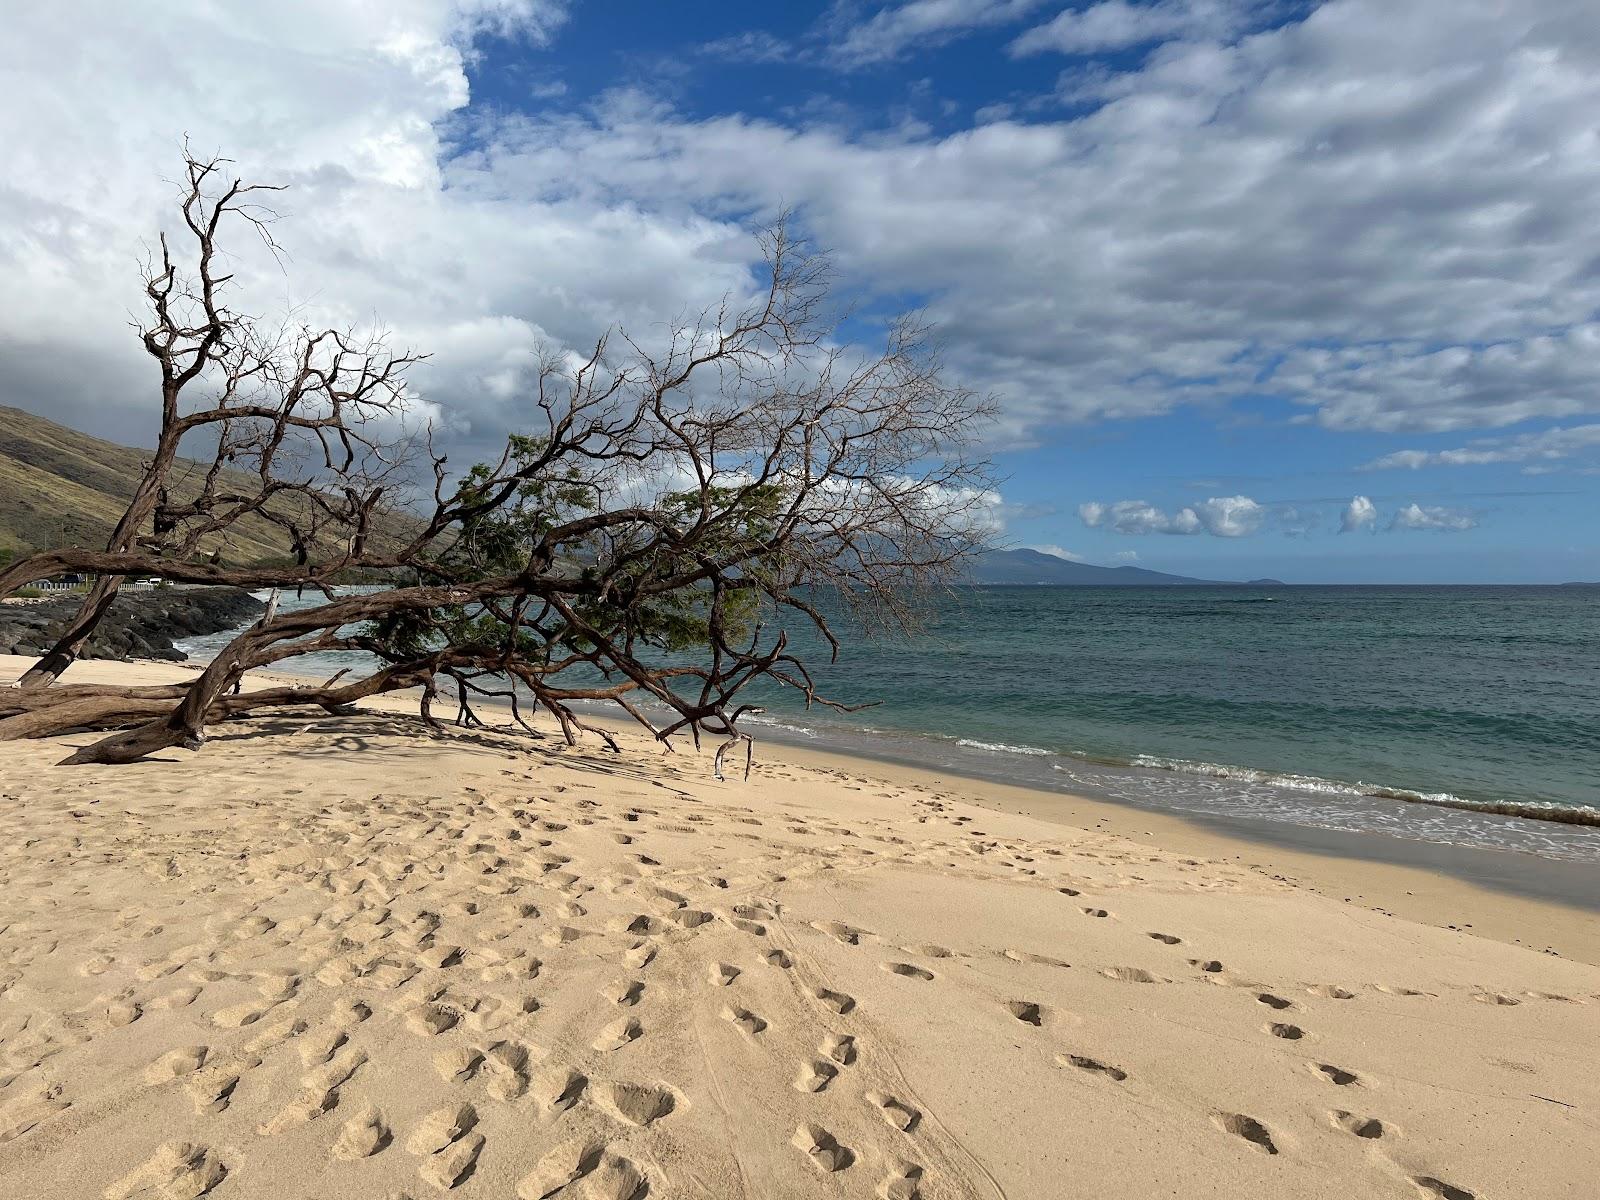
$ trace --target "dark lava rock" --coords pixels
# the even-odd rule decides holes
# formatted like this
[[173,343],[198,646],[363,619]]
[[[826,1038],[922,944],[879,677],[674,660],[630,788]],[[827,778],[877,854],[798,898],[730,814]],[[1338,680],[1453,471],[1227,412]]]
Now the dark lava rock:
[[[85,649],[84,658],[185,660],[187,656],[173,646],[173,639],[202,635],[243,627],[261,615],[265,605],[245,591],[228,587],[174,587],[122,589]],[[0,653],[36,655],[48,649],[78,610],[82,597],[72,594],[34,603],[0,605]]]

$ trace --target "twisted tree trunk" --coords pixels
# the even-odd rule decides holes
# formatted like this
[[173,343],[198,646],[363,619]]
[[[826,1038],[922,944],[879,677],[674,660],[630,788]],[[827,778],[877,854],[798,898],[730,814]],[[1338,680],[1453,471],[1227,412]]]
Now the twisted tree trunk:
[[[55,683],[78,656],[113,603],[125,577],[121,575],[100,575],[95,580],[73,619],[55,643],[20,679],[18,686],[26,690],[45,688]],[[141,527],[150,519],[176,453],[176,439],[164,428],[160,444],[123,515],[107,541],[105,553],[109,555],[126,553],[135,547]]]

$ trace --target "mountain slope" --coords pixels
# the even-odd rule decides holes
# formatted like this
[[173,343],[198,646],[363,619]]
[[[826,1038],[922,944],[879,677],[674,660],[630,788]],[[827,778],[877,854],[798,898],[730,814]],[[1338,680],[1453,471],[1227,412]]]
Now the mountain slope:
[[[125,508],[150,452],[99,439],[12,407],[0,406],[0,557],[7,551],[19,557],[33,551],[61,546],[101,548]],[[226,562],[249,563],[282,558],[290,554],[289,540],[277,526],[251,515],[231,529],[224,554]],[[173,494],[181,499],[196,492],[203,466],[182,459],[174,473]],[[251,489],[255,477],[240,474],[236,486]],[[209,542],[202,549],[215,549]]]
[[[1130,586],[1171,586],[1221,584],[1228,582],[1190,578],[1131,566],[1108,567],[1068,560],[1028,549],[984,551],[976,557],[970,570],[971,582],[978,584],[1005,585]],[[1252,582],[1271,584],[1273,580],[1258,580]]]

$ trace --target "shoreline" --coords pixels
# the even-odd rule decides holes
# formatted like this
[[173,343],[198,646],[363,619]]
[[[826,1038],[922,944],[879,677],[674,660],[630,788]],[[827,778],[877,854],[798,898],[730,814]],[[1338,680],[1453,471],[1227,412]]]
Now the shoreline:
[[1482,850],[1373,833],[1356,834],[1235,817],[1209,818],[1157,811],[1065,793],[1051,793],[990,780],[943,776],[912,765],[847,756],[785,743],[784,758],[800,764],[859,772],[865,777],[942,787],[971,805],[1001,814],[1022,815],[1078,830],[1107,832],[1153,848],[1241,862],[1258,874],[1377,912],[1600,965],[1600,875],[1587,865],[1553,862],[1515,851]]
[[[963,776],[1127,804],[1150,811],[1183,813],[1203,822],[1215,817],[1267,828],[1282,824],[1454,844],[1469,848],[1516,851],[1600,867],[1600,806],[1577,798],[1559,801],[1509,800],[1497,794],[1458,794],[1458,785],[1435,781],[1433,785],[1367,781],[1364,777],[1320,775],[1291,767],[1242,767],[1225,752],[1188,759],[1142,753],[1117,758],[1031,745],[1003,745],[953,733],[854,725],[815,714],[776,709],[745,719],[763,741],[829,749],[843,755],[897,763],[937,762],[940,768]],[[285,663],[284,672],[319,678],[335,669],[330,663]],[[186,647],[203,659],[212,639],[191,640]]]
[[[815,747],[798,740],[764,737],[757,744],[756,771],[796,765],[945,792],[967,804],[1001,814],[1029,817],[1074,830],[1110,833],[1157,849],[1240,862],[1265,878],[1284,881],[1371,911],[1600,965],[1600,872],[1586,864],[1547,859],[1521,851],[1481,849],[1370,831],[1350,832],[1232,815],[1216,817],[1157,809],[1127,802],[1027,786],[977,774],[950,774],[903,760]],[[101,682],[128,676],[143,682],[172,682],[202,669],[199,665],[91,660],[73,665],[80,678]],[[632,751],[661,756],[654,743],[627,718],[586,713],[586,718],[619,735]],[[363,700],[358,707],[418,721],[415,736],[429,737],[407,692]],[[253,672],[246,685],[299,684],[313,677],[285,672]],[[14,679],[31,659],[0,655],[0,680]],[[560,740],[554,723],[543,717],[532,723],[542,736]],[[484,713],[504,711],[503,702],[476,704]],[[680,753],[692,744],[680,738]]]

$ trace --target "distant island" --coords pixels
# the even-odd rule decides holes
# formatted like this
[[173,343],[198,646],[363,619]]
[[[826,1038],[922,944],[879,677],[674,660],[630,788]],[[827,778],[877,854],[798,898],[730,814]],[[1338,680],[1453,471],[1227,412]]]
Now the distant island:
[[1130,566],[1109,567],[1075,561],[1029,549],[991,549],[978,554],[970,566],[968,582],[976,585],[1043,586],[1285,586],[1280,580],[1267,578],[1239,581],[1199,579]]

